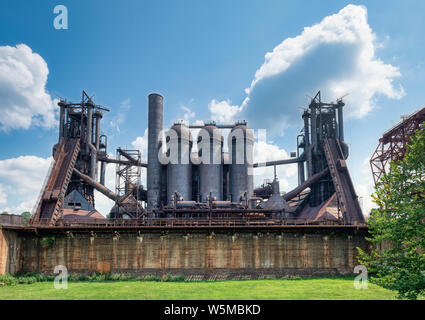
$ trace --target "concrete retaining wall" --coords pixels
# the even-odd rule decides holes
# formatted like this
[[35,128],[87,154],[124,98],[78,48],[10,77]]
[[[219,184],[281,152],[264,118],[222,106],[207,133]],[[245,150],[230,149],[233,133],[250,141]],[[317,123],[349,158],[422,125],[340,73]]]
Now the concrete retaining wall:
[[21,270],[48,273],[53,273],[55,265],[65,265],[70,273],[90,273],[94,272],[129,273],[139,275],[153,275],[160,276],[167,274],[193,276],[201,279],[210,278],[224,279],[233,278],[247,278],[278,277],[290,275],[314,275],[351,274],[356,264],[357,246],[367,250],[368,244],[365,238],[365,232],[356,233],[352,232],[336,233],[327,230],[318,232],[263,232],[223,233],[211,234],[206,232],[188,233],[171,233],[167,234],[155,233],[138,234],[137,231],[115,234],[111,232],[55,234],[45,234],[38,237],[32,234],[23,233],[18,237],[14,231],[3,231],[0,246],[1,253],[0,272],[15,272]]
[[5,230],[4,231],[0,225],[0,275],[8,273],[14,274],[21,269],[21,264],[22,260],[20,255],[22,251],[21,243],[21,239],[15,231]]

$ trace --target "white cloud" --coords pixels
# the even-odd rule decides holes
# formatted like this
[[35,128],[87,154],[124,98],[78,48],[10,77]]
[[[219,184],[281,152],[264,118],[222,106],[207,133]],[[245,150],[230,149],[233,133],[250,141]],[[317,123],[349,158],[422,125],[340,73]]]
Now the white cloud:
[[31,50],[31,48],[24,44],[20,44],[15,47],[7,46],[0,46],[0,109],[2,116],[0,119],[0,130],[7,131],[15,129],[27,129],[32,125],[48,128],[53,128],[56,124],[55,116],[57,109],[55,107],[56,103],[46,91],[46,84],[49,71],[46,63],[41,56]]
[[53,157],[46,158],[42,158],[34,156],[21,156],[21,157],[3,160],[0,161],[0,203],[2,207],[0,211],[7,211],[11,213],[20,213],[24,211],[31,211],[35,204]]
[[141,151],[142,160],[147,160],[148,142],[148,129],[146,128],[143,136],[142,137],[140,136],[135,139],[131,144],[133,147],[134,148]]
[[118,109],[118,113],[113,117],[109,124],[112,129],[119,133],[120,133],[120,127],[124,122],[129,111],[131,107],[131,100],[130,98],[126,98],[126,99],[122,101]]
[[[137,137],[131,144],[134,148],[140,150],[141,152],[142,161],[147,161],[148,143],[148,130],[146,127],[143,137]],[[146,187],[146,169],[142,168],[141,173],[141,184]]]
[[4,204],[7,203],[7,195],[4,191],[4,189],[2,185],[0,185],[0,204]]
[[369,158],[365,158],[363,162],[360,170],[359,171],[359,180],[358,182],[355,175],[354,179],[355,189],[359,199],[364,215],[369,216],[371,209],[378,207],[373,201],[371,196],[374,192],[374,184],[373,177],[371,173]]
[[336,14],[326,17],[319,23],[310,27],[305,27],[301,34],[293,38],[287,38],[270,52],[266,53],[264,63],[256,72],[250,87],[245,90],[247,95],[241,106],[231,106],[229,101],[218,102],[213,99],[208,107],[219,121],[234,119],[236,115],[245,117],[253,128],[268,128],[274,134],[281,134],[287,126],[296,126],[301,120],[299,107],[304,107],[308,103],[306,95],[314,95],[318,90],[322,90],[322,96],[328,100],[334,100],[348,93],[346,99],[346,115],[353,117],[363,117],[373,109],[376,99],[380,94],[392,99],[399,99],[405,94],[401,85],[395,86],[394,79],[401,76],[398,68],[383,62],[375,54],[376,49],[383,45],[376,41],[376,37],[367,21],[367,10],[364,6],[348,5]]
[[186,124],[190,124],[191,120],[195,118],[195,112],[194,112],[189,108],[185,106],[181,106],[180,108],[185,112],[183,118]]
[[239,114],[242,109],[242,107],[236,106],[231,104],[230,100],[222,101],[217,101],[214,99],[209,103],[208,108],[209,110],[211,115],[211,119],[220,123],[230,123],[230,122],[235,120],[235,117]]
[[[115,203],[110,199],[101,193],[96,190],[94,191],[95,201],[95,207],[98,212],[105,216],[110,212]],[[115,181],[116,165],[112,164],[107,164],[105,172],[105,186],[111,190],[111,191],[115,192]],[[107,155],[112,158],[114,157],[113,154]]]

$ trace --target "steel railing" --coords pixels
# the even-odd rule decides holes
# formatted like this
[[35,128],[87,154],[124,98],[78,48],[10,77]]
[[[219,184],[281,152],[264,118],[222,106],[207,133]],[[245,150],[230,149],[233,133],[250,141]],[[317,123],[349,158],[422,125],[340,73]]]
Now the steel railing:
[[[343,221],[326,221],[316,222],[305,219],[287,218],[289,219],[265,219],[249,217],[235,218],[225,218],[162,218],[138,219],[92,219],[88,218],[68,219],[59,219],[53,228],[68,227],[119,227],[172,228],[186,228],[209,227],[217,228],[242,227],[273,227],[296,226],[351,226]],[[49,219],[41,219],[36,222],[32,222],[31,226],[36,227],[49,227]]]

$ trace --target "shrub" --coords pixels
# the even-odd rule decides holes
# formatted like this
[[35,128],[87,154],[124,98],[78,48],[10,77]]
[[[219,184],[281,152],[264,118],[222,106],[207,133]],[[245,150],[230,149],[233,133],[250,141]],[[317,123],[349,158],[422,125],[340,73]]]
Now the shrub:
[[54,246],[55,242],[55,238],[51,236],[45,236],[47,237],[43,237],[40,241],[40,243],[43,247],[47,248],[50,248]]

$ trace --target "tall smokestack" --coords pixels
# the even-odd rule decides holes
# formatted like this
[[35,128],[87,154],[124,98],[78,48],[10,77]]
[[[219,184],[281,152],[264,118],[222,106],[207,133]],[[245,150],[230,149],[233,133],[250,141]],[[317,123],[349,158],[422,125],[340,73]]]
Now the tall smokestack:
[[147,199],[148,201],[147,206],[148,210],[156,209],[160,206],[161,188],[161,176],[162,166],[158,159],[159,145],[159,141],[160,135],[163,129],[163,97],[158,94],[150,94],[148,99],[149,103],[148,110],[148,157],[147,180]]

